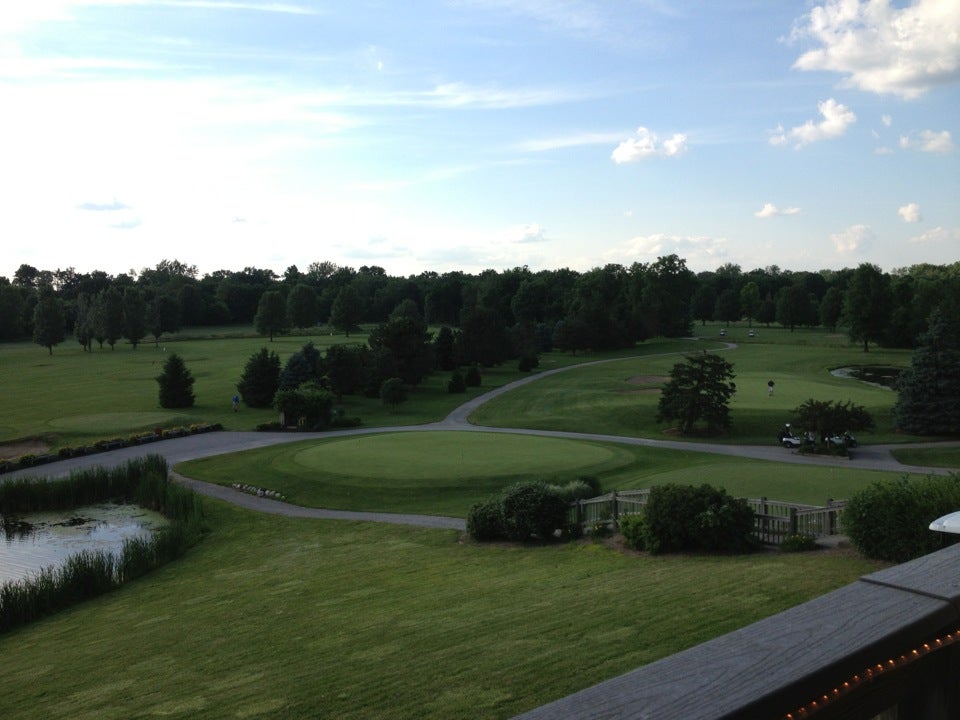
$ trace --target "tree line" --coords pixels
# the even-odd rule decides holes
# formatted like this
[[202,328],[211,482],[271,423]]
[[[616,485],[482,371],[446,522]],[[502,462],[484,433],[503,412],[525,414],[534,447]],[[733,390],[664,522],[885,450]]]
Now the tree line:
[[678,337],[692,334],[696,324],[743,322],[767,326],[843,328],[855,343],[914,348],[934,308],[960,306],[960,262],[944,266],[922,264],[886,273],[870,263],[840,270],[795,273],[774,266],[746,271],[730,263],[713,271],[693,273],[677,255],[667,255],[651,263],[611,264],[582,272],[565,269],[534,272],[525,267],[469,274],[459,271],[394,277],[378,266],[346,267],[330,262],[312,262],[305,272],[292,265],[281,276],[267,269],[220,270],[200,276],[195,266],[164,259],[156,267],[114,276],[104,272],[79,273],[72,269],[49,271],[22,264],[11,279],[0,277],[0,342],[31,338],[49,350],[71,334],[86,349],[125,340],[131,345],[188,327],[251,323],[265,336],[326,325],[348,335],[361,324],[386,324],[399,305],[409,301],[427,325],[456,327],[462,334],[463,353],[483,366],[531,356],[549,347],[572,351],[617,349],[657,336]]

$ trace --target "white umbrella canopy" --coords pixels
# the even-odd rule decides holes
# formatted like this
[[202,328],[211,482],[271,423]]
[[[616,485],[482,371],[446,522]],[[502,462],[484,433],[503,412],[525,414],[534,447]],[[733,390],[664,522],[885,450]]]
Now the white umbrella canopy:
[[960,534],[960,510],[941,517],[934,521],[929,526],[930,530],[949,533]]

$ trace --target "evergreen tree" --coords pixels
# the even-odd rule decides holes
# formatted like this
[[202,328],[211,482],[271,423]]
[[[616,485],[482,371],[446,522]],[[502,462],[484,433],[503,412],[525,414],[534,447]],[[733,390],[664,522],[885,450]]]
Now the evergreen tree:
[[192,389],[194,378],[179,355],[171,353],[165,362],[162,372],[156,379],[159,385],[159,401],[162,408],[185,408],[192,407],[195,399]]
[[38,301],[33,313],[33,331],[32,336],[34,342],[48,349],[48,354],[52,355],[52,347],[63,341],[65,337],[65,315],[62,302],[50,287],[45,287],[40,290]]
[[248,407],[263,408],[272,406],[274,396],[279,386],[279,379],[281,363],[278,355],[264,347],[248,359],[237,388],[244,402]]
[[705,420],[709,434],[731,426],[728,404],[736,389],[733,379],[733,365],[716,354],[705,353],[687,358],[686,362],[675,364],[671,372],[671,379],[664,388],[659,402],[657,422],[679,420],[681,433],[690,433],[698,421]]
[[898,427],[905,432],[922,435],[960,435],[960,323],[957,312],[938,309],[931,314],[928,332],[921,335],[919,345],[913,354],[911,367],[902,374],[899,381],[898,398],[894,407],[894,414]]

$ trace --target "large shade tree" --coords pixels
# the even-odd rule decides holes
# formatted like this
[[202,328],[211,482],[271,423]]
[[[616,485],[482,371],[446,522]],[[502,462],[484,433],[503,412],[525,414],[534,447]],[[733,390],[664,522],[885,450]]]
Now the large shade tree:
[[262,335],[268,335],[271,342],[276,334],[281,333],[286,327],[287,316],[285,303],[280,291],[266,291],[261,295],[254,319],[255,330]]
[[860,265],[851,277],[844,297],[843,308],[843,317],[848,327],[849,336],[853,342],[862,342],[864,352],[869,352],[869,342],[877,342],[884,337],[886,328],[890,320],[891,308],[891,296],[890,279],[875,265],[865,263]]
[[51,288],[45,287],[40,290],[38,301],[33,314],[33,341],[38,344],[48,349],[48,354],[52,355],[52,348],[64,340],[65,336],[65,315],[62,301],[57,297]]

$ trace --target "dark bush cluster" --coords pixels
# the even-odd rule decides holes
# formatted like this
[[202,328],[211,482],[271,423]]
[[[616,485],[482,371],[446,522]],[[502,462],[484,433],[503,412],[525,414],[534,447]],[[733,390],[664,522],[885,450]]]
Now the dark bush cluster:
[[957,537],[929,530],[929,523],[960,508],[960,473],[947,476],[928,476],[918,479],[901,478],[893,481],[878,481],[851,497],[843,513],[844,528],[856,548],[867,557],[886,561],[902,563],[934,551]]
[[704,484],[698,487],[674,485],[656,486],[651,489],[644,515],[643,537],[646,548],[653,553],[689,551],[724,552],[742,552],[754,549],[756,542],[753,537],[754,513],[745,500],[732,497],[724,490]]
[[534,536],[544,540],[553,538],[557,530],[563,530],[567,523],[569,503],[558,488],[541,481],[517,483],[505,489],[499,497],[474,504],[469,510],[467,520],[467,531],[474,540],[483,541],[505,539],[522,542]]

